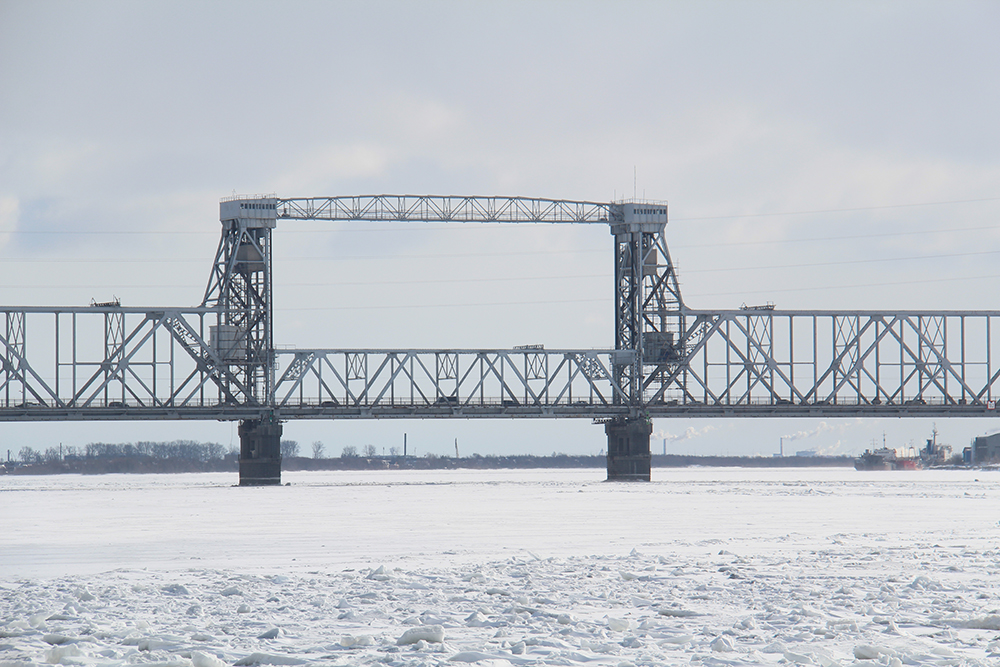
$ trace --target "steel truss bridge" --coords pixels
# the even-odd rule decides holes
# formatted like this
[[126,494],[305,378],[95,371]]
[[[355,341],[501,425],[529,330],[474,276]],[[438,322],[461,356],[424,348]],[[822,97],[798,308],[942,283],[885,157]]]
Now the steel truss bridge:
[[[230,197],[220,203],[222,233],[202,304],[192,308],[134,308],[111,303],[80,307],[0,307],[0,421],[183,419],[241,420],[241,484],[280,483],[280,423],[290,419],[449,418],[590,418],[604,425],[608,438],[609,479],[649,479],[649,425],[652,417],[715,417],[992,416],[1000,385],[1000,311],[790,311],[768,307],[702,311],[684,305],[664,234],[668,216],[666,203],[638,201],[603,203],[519,198],[383,195],[293,199],[262,196]],[[510,349],[284,349],[273,342],[271,234],[280,220],[607,224],[614,239],[615,346],[608,349],[542,349],[539,345]]]

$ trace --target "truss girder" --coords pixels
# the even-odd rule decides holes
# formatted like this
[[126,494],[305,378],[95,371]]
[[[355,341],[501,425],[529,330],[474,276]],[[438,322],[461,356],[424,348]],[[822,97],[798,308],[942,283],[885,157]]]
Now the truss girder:
[[617,384],[628,388],[629,403],[637,408],[643,404],[643,396],[655,385],[664,383],[664,379],[683,357],[684,346],[682,340],[686,318],[675,268],[671,260],[664,236],[664,224],[636,224],[612,224],[615,241],[615,347],[619,350],[630,350],[635,354],[630,364],[615,364],[614,373]]
[[220,314],[215,340],[211,340],[229,369],[224,376],[238,378],[225,388],[226,393],[241,403],[261,404],[270,402],[274,384],[273,369],[273,336],[271,227],[249,225],[240,219],[223,222],[223,230],[202,304],[203,307],[214,307]]
[[[350,410],[390,407],[430,414],[446,411],[541,409],[607,406],[621,402],[625,397],[621,388],[609,379],[613,351],[575,350],[532,351],[518,350],[302,350],[291,352],[278,351],[279,364],[288,356],[288,368],[277,383],[277,411],[307,405]],[[353,369],[354,373],[339,372],[344,368]]]
[[[82,308],[0,310],[0,319],[18,322],[18,326],[0,331],[0,369],[0,418],[59,418],[89,410],[98,416],[109,410],[127,410],[137,418],[143,418],[145,409],[202,408],[234,403],[229,387],[242,385],[205,340],[208,323],[216,321],[217,313],[210,309]],[[31,330],[31,343],[19,338],[23,330]],[[20,417],[8,411],[23,413]]]
[[472,196],[370,195],[359,196],[279,199],[277,212],[280,219],[351,221],[472,222],[535,223],[606,223],[620,216],[613,204],[592,202],[511,197]]
[[[635,408],[627,385],[618,381],[614,369],[632,366],[636,355],[629,350],[276,350],[278,372],[274,403],[249,404],[238,399],[250,391],[210,343],[206,334],[219,317],[217,309],[31,309],[0,309],[0,420],[34,421],[78,419],[241,419],[273,414],[281,418],[607,417],[630,414]],[[679,359],[654,367],[659,379],[646,385],[640,409],[651,415],[729,416],[990,415],[1000,388],[1000,364],[992,350],[1000,349],[999,312],[684,311],[684,321],[691,323],[680,333]]]
[[912,412],[927,406],[969,407],[968,413],[994,409],[1000,375],[994,350],[1000,346],[1000,338],[995,331],[1000,313],[991,311],[837,312],[750,309],[735,311],[708,312],[685,310],[684,314],[695,322],[684,335],[684,361],[664,369],[661,386],[650,385],[643,400],[647,408],[686,407],[750,408],[756,406],[776,406],[795,415],[795,410],[833,414],[863,408],[865,413],[895,413],[901,406]]

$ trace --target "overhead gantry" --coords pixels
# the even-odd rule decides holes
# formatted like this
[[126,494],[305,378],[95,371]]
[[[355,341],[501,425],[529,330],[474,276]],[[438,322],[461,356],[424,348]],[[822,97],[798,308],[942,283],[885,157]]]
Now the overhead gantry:
[[[220,203],[222,234],[202,304],[193,308],[135,308],[103,303],[89,307],[0,307],[0,421],[179,419],[240,420],[240,481],[245,485],[280,483],[280,422],[291,419],[480,418],[590,418],[606,428],[608,479],[649,479],[651,418],[672,416],[703,417],[993,416],[1000,375],[1000,311],[782,311],[770,307],[701,312],[685,306],[665,239],[667,205],[659,202],[585,202],[526,198],[382,195],[322,198],[230,197]],[[614,239],[614,348],[592,349],[285,349],[274,346],[271,236],[279,220],[607,224]]]
[[[641,408],[646,359],[666,362],[680,357],[674,347],[684,329],[680,293],[663,234],[667,219],[667,204],[646,202],[606,203],[500,197],[400,196],[382,195],[299,199],[232,197],[219,205],[223,232],[203,306],[217,308],[220,322],[212,330],[212,346],[231,371],[220,384],[236,403],[258,403],[278,407],[298,390],[300,404],[304,397],[304,378],[316,377],[319,406],[356,410],[360,396],[351,393],[351,381],[360,386],[365,403],[372,398],[367,364],[370,354],[381,358],[374,377],[387,373],[370,408],[383,408],[385,400],[395,413],[397,389],[404,393],[398,407],[412,409],[408,416],[528,415],[539,409],[550,416],[577,411],[603,420],[608,437],[608,477],[649,479],[651,421]],[[272,289],[271,234],[278,220],[607,224],[615,237],[616,345],[604,361],[593,351],[498,350],[494,351],[424,351],[422,356],[434,355],[433,376],[419,351],[300,351],[278,379],[273,375],[276,355],[272,339]],[[275,479],[280,471],[280,421],[271,418],[241,423],[241,479]],[[425,393],[416,378],[426,376],[434,386]],[[345,390],[339,398],[330,388],[338,384]],[[282,400],[278,386],[290,388]],[[562,358],[549,367],[555,353]],[[330,379],[322,382],[323,369]]]

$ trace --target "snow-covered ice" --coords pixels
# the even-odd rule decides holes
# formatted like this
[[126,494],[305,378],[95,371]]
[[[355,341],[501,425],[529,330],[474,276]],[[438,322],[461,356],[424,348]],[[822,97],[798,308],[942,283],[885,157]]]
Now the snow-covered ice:
[[198,667],[233,665],[553,665],[772,664],[795,665],[1000,665],[1000,473],[983,471],[858,472],[844,469],[657,469],[651,484],[607,484],[601,470],[429,471],[286,473],[287,487],[236,489],[232,475],[0,477],[0,667],[36,665]]

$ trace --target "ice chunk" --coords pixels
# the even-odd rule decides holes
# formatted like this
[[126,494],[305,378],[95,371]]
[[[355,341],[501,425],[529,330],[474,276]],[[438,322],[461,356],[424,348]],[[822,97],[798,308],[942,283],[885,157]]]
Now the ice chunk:
[[959,623],[958,626],[971,629],[994,630],[1000,630],[1000,615],[990,615],[971,619]]
[[500,656],[474,651],[463,651],[452,656],[449,660],[451,662],[463,662],[468,663],[484,661],[492,661],[497,660]]
[[234,665],[238,667],[242,666],[261,665],[302,665],[308,661],[285,655],[277,655],[265,653],[255,652],[235,662]]
[[733,644],[727,637],[720,636],[711,642],[710,647],[713,652],[731,652],[735,650]]
[[895,656],[895,652],[890,649],[868,645],[859,645],[854,648],[854,655],[857,660],[879,660],[882,656],[889,657]]
[[78,599],[84,602],[93,601],[96,597],[88,591],[86,587],[75,590],[74,594]]
[[48,633],[50,634],[45,634],[42,638],[43,641],[49,644],[54,645],[64,644],[72,641],[70,637],[61,634],[55,633]]
[[670,644],[679,645],[687,643],[692,641],[694,637],[689,634],[684,635],[669,636],[662,639],[659,643],[662,644]]
[[673,608],[661,608],[658,612],[658,614],[663,616],[683,618],[697,616],[700,615],[696,612],[689,610]]
[[626,619],[622,619],[608,617],[608,628],[613,631],[618,632],[624,631],[629,629],[631,623]]
[[400,646],[405,645],[414,644],[420,641],[440,643],[444,641],[444,628],[440,625],[430,625],[412,628],[404,632],[402,636],[397,640],[396,644]]
[[258,639],[274,639],[278,637],[280,632],[279,627],[272,627],[257,636]]
[[49,649],[45,653],[45,661],[52,664],[67,664],[72,662],[71,658],[84,655],[82,651],[74,644],[56,645]]
[[241,590],[235,586],[229,586],[221,591],[220,594],[223,596],[242,596],[243,594]]
[[[613,643],[589,642],[585,640],[581,642],[581,648],[585,648],[596,653],[607,654],[616,654],[620,652],[621,646]],[[582,655],[581,657],[581,661],[585,659]]]
[[360,635],[356,636],[348,635],[341,636],[339,643],[341,647],[348,648],[370,646],[374,643],[372,637],[369,635]]
[[227,667],[227,663],[215,656],[199,651],[192,651],[191,656],[193,667]]
[[808,665],[813,664],[813,660],[811,656],[790,651],[785,651],[783,654],[784,659],[790,663]]
[[190,594],[187,588],[180,584],[171,584],[160,588],[161,592],[166,595],[177,596],[185,596]]
[[379,566],[376,570],[374,570],[368,575],[367,579],[378,581],[386,581],[390,579],[390,575],[383,566]]
[[245,604],[241,604],[237,609],[237,613],[243,614],[244,613],[248,613],[250,612],[250,608],[249,606]]

